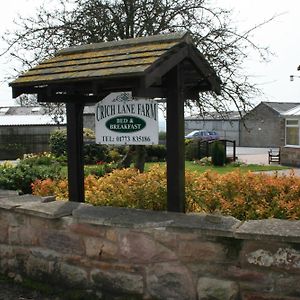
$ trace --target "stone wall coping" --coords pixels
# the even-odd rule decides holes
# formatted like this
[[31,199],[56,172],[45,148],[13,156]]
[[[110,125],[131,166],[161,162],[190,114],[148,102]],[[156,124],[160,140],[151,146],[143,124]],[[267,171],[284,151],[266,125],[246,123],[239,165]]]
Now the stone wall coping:
[[0,198],[0,208],[9,210],[14,209],[19,206],[26,204],[33,203],[41,204],[43,202],[43,198],[38,196],[35,196],[27,194],[25,195],[18,196],[20,195],[15,196],[11,196],[7,195],[8,196],[4,198]]
[[0,189],[0,198],[6,198],[12,196],[18,196],[19,194],[19,192],[15,190],[6,190]]
[[127,208],[105,207],[81,206],[73,211],[73,216],[79,223],[87,223],[97,225],[102,225],[122,227],[137,228],[179,228],[189,230],[194,229],[203,231],[203,233],[232,237],[235,228],[237,228],[241,222],[233,217],[226,217],[218,215],[208,215],[203,213],[191,214],[187,214],[162,211],[155,211]]
[[140,209],[113,207],[97,207],[87,204],[68,201],[58,201],[46,202],[50,199],[41,197],[29,195],[18,196],[5,198],[0,198],[0,209],[9,210],[13,210],[20,213],[51,219],[55,219],[67,216],[72,216],[75,222],[95,225],[121,227],[139,229],[155,228],[162,229],[174,229],[184,230],[188,232],[195,230],[201,232],[201,234],[235,238],[247,240],[272,240],[280,242],[300,242],[300,221],[295,221],[275,219],[240,221],[230,216],[223,216],[218,214],[190,213],[185,214],[172,212],[144,210]]
[[51,219],[55,219],[63,217],[72,215],[73,210],[79,208],[77,207],[88,205],[82,203],[67,201],[53,201],[51,202],[42,203],[38,202],[32,202],[26,203],[15,208],[16,211],[22,213],[35,216]]
[[281,242],[293,242],[300,243],[300,221],[285,220],[275,219],[266,219],[264,220],[252,220],[243,222],[237,229],[234,236],[239,239],[264,240],[275,240]]
[[184,229],[188,231],[193,230],[199,230],[204,234],[212,234],[216,236],[233,237],[239,239],[272,240],[290,242],[300,242],[300,221],[281,220],[277,219],[255,220],[246,221],[242,222],[232,217],[215,214],[196,213],[190,214],[141,210],[127,208],[105,207],[81,206],[73,211],[73,216],[78,222],[99,225],[139,228],[159,227]]

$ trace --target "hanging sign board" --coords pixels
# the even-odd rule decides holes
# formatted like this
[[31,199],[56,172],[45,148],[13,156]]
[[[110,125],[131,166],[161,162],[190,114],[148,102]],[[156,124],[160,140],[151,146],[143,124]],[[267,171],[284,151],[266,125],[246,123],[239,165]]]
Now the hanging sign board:
[[133,99],[130,91],[121,93],[112,93],[105,98],[96,105],[95,118],[95,125],[96,143],[102,144],[125,145],[147,145],[158,144],[158,105],[155,100],[147,99]]

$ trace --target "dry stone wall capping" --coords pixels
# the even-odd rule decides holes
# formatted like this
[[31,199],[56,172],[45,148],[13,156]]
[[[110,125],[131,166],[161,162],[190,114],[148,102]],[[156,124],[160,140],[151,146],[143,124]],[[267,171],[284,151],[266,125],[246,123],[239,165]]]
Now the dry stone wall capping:
[[15,276],[18,280],[25,278],[45,282],[54,286],[63,285],[70,289],[75,288],[88,292],[92,291],[100,299],[160,299],[201,300],[208,299],[233,300],[237,299],[250,300],[258,299],[271,300],[287,300],[300,299],[300,221],[268,220],[241,222],[235,218],[216,215],[157,212],[124,208],[98,207],[73,202],[53,201],[54,199],[28,195],[20,196],[11,192],[0,191],[0,272],[5,275]]

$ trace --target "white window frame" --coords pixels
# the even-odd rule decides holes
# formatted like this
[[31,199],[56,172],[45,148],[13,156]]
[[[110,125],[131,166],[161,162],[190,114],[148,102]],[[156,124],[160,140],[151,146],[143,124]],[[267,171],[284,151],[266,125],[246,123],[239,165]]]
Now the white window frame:
[[[300,147],[300,126],[299,128],[300,123],[300,119],[293,118],[289,118],[285,120],[285,145],[287,146],[296,147]],[[298,128],[298,145],[288,144],[287,143],[287,128]],[[297,121],[297,124],[288,124],[289,121]]]

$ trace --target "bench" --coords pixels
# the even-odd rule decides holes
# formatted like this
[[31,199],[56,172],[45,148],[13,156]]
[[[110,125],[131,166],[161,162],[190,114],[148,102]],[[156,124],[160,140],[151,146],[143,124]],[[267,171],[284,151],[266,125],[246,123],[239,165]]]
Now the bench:
[[275,162],[279,164],[280,164],[280,150],[275,150],[275,151],[271,149],[268,152],[268,163],[270,164],[271,162]]

